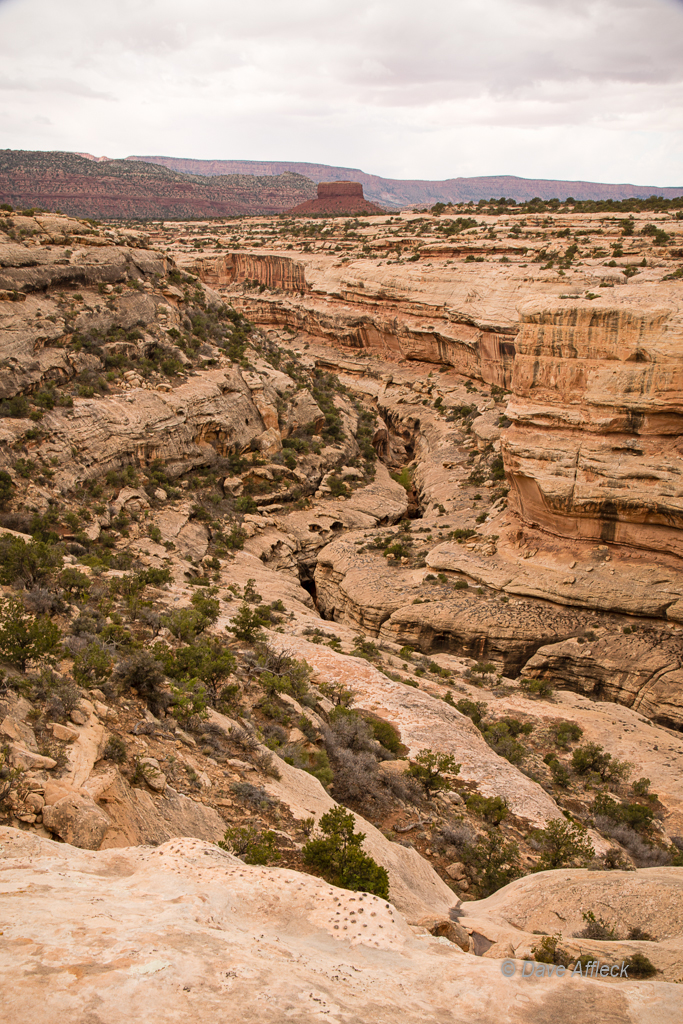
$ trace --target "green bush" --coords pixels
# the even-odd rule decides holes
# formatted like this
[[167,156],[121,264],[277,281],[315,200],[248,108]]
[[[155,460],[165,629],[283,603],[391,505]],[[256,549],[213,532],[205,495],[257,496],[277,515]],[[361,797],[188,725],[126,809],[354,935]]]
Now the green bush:
[[591,910],[582,914],[585,925],[581,931],[576,933],[574,937],[602,940],[616,940],[618,937],[614,928],[606,923],[602,917],[597,918]]
[[453,756],[433,751],[429,749],[423,749],[416,756],[413,763],[407,770],[405,774],[419,782],[423,787],[428,798],[432,797],[432,793],[451,789],[451,783],[448,776],[454,776],[459,773],[461,765],[456,763]]
[[369,718],[367,721],[371,728],[375,739],[386,749],[397,755],[401,752],[402,746],[398,730],[390,723],[383,719]]
[[276,834],[270,830],[257,830],[254,826],[248,825],[243,827],[235,826],[227,829],[222,840],[217,843],[219,847],[234,854],[242,859],[245,863],[253,865],[265,865],[273,861],[277,861],[281,858],[275,844]]
[[595,798],[591,809],[594,815],[610,818],[612,821],[624,823],[635,831],[642,833],[647,833],[651,831],[655,815],[654,810],[650,805],[635,802],[627,803],[622,803],[615,800],[607,794],[601,793]]
[[354,816],[340,807],[336,807],[321,817],[319,827],[324,836],[309,841],[303,848],[304,863],[317,871],[330,883],[354,891],[365,891],[387,899],[389,894],[389,883],[387,871],[375,862],[373,858],[362,852],[362,845],[366,835],[354,831]]
[[576,742],[581,738],[583,731],[577,723],[563,720],[553,726],[553,729],[557,745],[563,749],[567,749],[572,742]]
[[550,682],[546,680],[529,678],[524,678],[520,680],[520,688],[530,696],[547,697],[553,695],[553,688]]
[[518,844],[506,841],[498,829],[489,829],[485,835],[479,838],[475,844],[464,843],[461,854],[463,863],[472,867],[477,872],[477,885],[481,896],[486,897],[509,883],[522,874]]
[[73,675],[76,682],[80,685],[87,688],[96,687],[111,676],[113,668],[113,659],[107,650],[97,641],[93,641],[74,658]]
[[590,841],[586,827],[577,823],[561,819],[552,819],[546,823],[546,828],[533,830],[529,835],[540,847],[542,855],[536,870],[556,869],[564,867],[577,860],[584,864],[591,860],[595,855],[595,850]]
[[206,688],[199,679],[190,679],[185,681],[181,681],[176,685],[171,685],[171,713],[177,721],[184,723],[194,716],[205,718],[207,714],[207,693]]
[[11,585],[20,580],[26,587],[31,587],[62,566],[61,552],[52,545],[41,540],[32,540],[27,544],[22,539],[8,534],[0,535],[0,584]]
[[59,575],[58,580],[59,584],[66,593],[70,594],[74,594],[78,597],[83,597],[90,589],[90,580],[88,576],[72,566],[66,566]]
[[475,725],[479,726],[487,710],[488,705],[484,702],[476,702],[463,698],[456,703],[456,709],[471,719]]
[[198,638],[191,644],[173,650],[161,642],[153,647],[155,657],[159,660],[168,676],[175,680],[186,681],[193,678],[197,678],[207,685],[214,700],[218,699],[218,683],[234,672],[236,667],[235,657],[219,638],[202,636]]
[[125,763],[127,759],[127,748],[125,743],[118,735],[111,735],[105,747],[102,755],[103,759],[112,761],[119,764]]
[[0,600],[0,658],[24,671],[28,662],[44,659],[51,663],[55,661],[61,640],[61,630],[45,615],[33,615],[27,611],[20,600],[11,596]]
[[0,508],[4,507],[4,506],[12,496],[14,489],[14,485],[10,474],[4,470],[0,470]]
[[561,965],[567,967],[571,962],[571,958],[557,946],[562,937],[561,933],[551,936],[542,936],[540,943],[536,946],[532,946],[531,951],[536,962]]
[[348,489],[341,478],[340,476],[334,475],[327,479],[327,484],[333,497],[340,497],[348,495]]
[[499,796],[487,798],[478,793],[473,793],[466,801],[466,805],[469,811],[484,818],[484,820],[495,826],[499,825],[509,814],[509,808],[507,802]]
[[577,774],[584,775],[591,773],[597,774],[603,782],[611,782],[628,779],[634,766],[628,762],[618,760],[604,750],[602,746],[594,742],[590,742],[584,746],[576,749],[572,755],[572,768]]

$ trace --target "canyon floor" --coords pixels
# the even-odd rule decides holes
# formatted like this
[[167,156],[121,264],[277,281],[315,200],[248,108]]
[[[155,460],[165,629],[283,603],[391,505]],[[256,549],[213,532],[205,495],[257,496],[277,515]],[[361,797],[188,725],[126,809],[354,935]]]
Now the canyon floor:
[[[683,224],[674,211],[625,215],[503,209],[492,206],[346,220],[273,218],[121,226],[9,211],[0,215],[0,658],[3,963],[25,982],[1,996],[12,1019],[37,1022],[48,998],[55,1021],[164,1017],[181,1022],[229,1005],[236,1020],[497,1020],[543,1024],[563,1013],[569,984],[576,1021],[677,1022],[683,1008],[680,888],[683,883],[683,596],[680,459]],[[366,853],[388,873],[388,899],[331,885],[307,855],[323,816],[340,806],[350,812]],[[588,961],[630,965],[625,978],[577,977]],[[534,978],[521,977],[524,960],[536,964]]]

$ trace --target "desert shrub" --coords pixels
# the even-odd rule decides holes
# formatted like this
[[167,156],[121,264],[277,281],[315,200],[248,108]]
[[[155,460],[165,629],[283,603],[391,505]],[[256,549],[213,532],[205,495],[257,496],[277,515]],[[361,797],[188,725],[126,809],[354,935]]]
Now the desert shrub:
[[333,497],[340,497],[348,495],[348,489],[341,478],[336,475],[327,478],[327,484]]
[[253,760],[258,769],[264,774],[275,779],[280,779],[281,775],[274,758],[268,751],[260,750],[254,754]]
[[636,952],[626,961],[628,968],[628,976],[635,979],[653,977],[657,972],[657,970],[648,957],[641,953]]
[[451,755],[435,752],[429,749],[423,749],[416,756],[413,763],[406,772],[408,776],[415,779],[423,787],[428,799],[435,792],[451,789],[450,776],[455,776],[460,772],[461,765],[455,763],[455,758]]
[[86,687],[96,687],[111,676],[113,668],[113,659],[110,653],[98,642],[94,641],[75,656],[73,667],[74,678],[79,685]]
[[125,743],[118,735],[112,735],[107,742],[102,755],[103,759],[111,761],[120,764],[124,763],[127,759],[127,748]]
[[245,863],[253,865],[265,865],[281,858],[275,844],[276,837],[275,832],[268,830],[258,830],[252,825],[246,826],[235,826],[227,829],[222,840],[217,843],[219,847],[234,854],[242,859]]
[[553,757],[546,762],[550,769],[553,783],[563,788],[568,788],[570,780],[570,774],[566,766],[560,762],[558,758]]
[[530,696],[545,697],[550,697],[553,693],[553,688],[549,681],[540,679],[524,678],[520,680],[520,688]]
[[252,611],[247,603],[243,602],[229,625],[225,628],[234,634],[236,639],[248,643],[253,643],[261,639],[264,635],[262,631],[263,617],[258,607]]
[[77,597],[83,597],[89,590],[91,585],[89,577],[72,566],[68,566],[61,571],[58,577],[58,582],[62,589],[70,595],[73,594]]
[[187,723],[195,716],[202,718],[207,717],[207,695],[206,688],[198,678],[179,681],[177,685],[171,685],[171,713],[176,720],[182,723]]
[[604,750],[602,746],[594,742],[590,742],[582,747],[575,749],[572,755],[572,768],[577,774],[586,775],[593,773],[597,774],[603,782],[613,782],[628,778],[633,768],[631,763],[618,760]]
[[79,705],[81,697],[78,687],[71,682],[66,680],[53,679],[49,685],[49,695],[45,710],[46,717],[52,720],[65,721],[68,717]]
[[[154,655],[163,666],[165,673],[175,680],[200,679],[207,687],[211,701],[215,704],[219,698],[219,682],[234,672],[236,665],[235,657],[219,638],[202,636],[196,639],[194,643],[173,650],[163,643],[157,643],[153,649]],[[226,693],[225,700],[230,695]]]
[[546,823],[546,828],[531,831],[530,837],[543,853],[536,870],[554,869],[564,867],[577,860],[584,864],[594,858],[595,852],[590,841],[586,827],[580,824],[561,819],[552,819]]
[[474,793],[466,800],[466,804],[469,811],[482,817],[492,825],[497,826],[509,815],[509,808],[505,799],[498,796],[494,797],[485,797],[478,793]]
[[476,702],[463,698],[458,701],[455,705],[456,709],[471,719],[475,725],[479,726],[486,712],[488,705],[483,701]]
[[602,940],[616,940],[618,937],[614,928],[606,923],[602,917],[596,918],[594,912],[589,911],[582,914],[585,925],[581,931],[574,933],[575,937]]
[[285,652],[278,652],[270,648],[265,644],[259,644],[256,653],[256,664],[255,669],[259,674],[259,681],[270,697],[278,693],[286,693],[300,700],[307,694],[309,681],[312,669],[304,660],[297,659]]
[[61,630],[45,615],[33,615],[25,609],[23,603],[17,598],[11,596],[0,600],[0,657],[24,672],[28,662],[44,659],[49,662],[54,661],[61,641]]
[[650,778],[642,777],[640,779],[636,780],[631,783],[632,789],[636,796],[644,797],[648,795],[651,782]]
[[482,726],[482,734],[487,743],[496,753],[505,758],[511,763],[516,765],[521,763],[527,755],[527,750],[516,738],[515,726],[509,723],[517,720],[507,720],[503,719]]
[[335,800],[343,803],[380,804],[386,802],[388,794],[383,788],[381,776],[377,769],[378,762],[372,754],[366,751],[355,751],[348,749],[338,748],[328,752],[333,772]]
[[581,738],[583,731],[577,723],[563,720],[554,724],[553,728],[556,744],[563,749],[568,749],[570,743],[576,742]]
[[638,867],[649,867],[672,864],[672,855],[670,850],[666,850],[649,842],[628,825],[622,822],[616,822],[608,817],[597,816],[595,819],[596,825],[602,833],[617,841],[626,849]]
[[304,863],[317,871],[330,883],[350,890],[370,892],[385,899],[389,896],[389,883],[387,871],[361,850],[365,835],[354,831],[354,816],[338,806],[320,817],[319,827],[323,835],[308,842],[303,848]]
[[387,750],[396,755],[401,752],[402,746],[398,730],[390,723],[383,719],[373,718],[367,720],[375,739]]
[[461,854],[463,863],[473,868],[477,875],[477,886],[482,897],[486,897],[507,884],[522,874],[519,858],[519,849],[517,843],[505,841],[501,833],[496,829],[490,829],[473,844],[469,843],[463,844]]
[[21,539],[5,533],[0,538],[0,584],[9,585],[20,582],[29,588],[62,566],[62,558],[58,547],[41,540],[31,540],[28,544]]
[[264,806],[266,807],[274,805],[277,801],[267,793],[265,789],[246,782],[237,782],[232,785],[232,791],[236,797],[256,807]]
[[374,738],[373,731],[370,725],[354,710],[339,706],[333,710],[329,717],[330,728],[332,735],[332,746],[346,748],[357,752],[362,751],[378,754],[380,750],[380,745]]
[[326,750],[319,750],[310,752],[301,750],[296,747],[284,750],[281,757],[287,763],[314,776],[324,787],[328,787],[334,780],[334,773]]
[[552,936],[543,936],[539,944],[531,947],[531,952],[536,962],[569,966],[571,959],[558,945],[562,937],[561,932]]
[[119,662],[115,670],[115,677],[123,692],[134,689],[147,704],[152,713],[157,713],[167,707],[170,702],[170,695],[164,692],[163,688],[165,679],[163,667],[149,650],[138,650]]
[[616,801],[607,794],[601,793],[596,796],[591,809],[595,817],[607,817],[614,822],[623,823],[635,831],[641,833],[647,833],[651,831],[655,815],[654,810],[650,805],[636,802],[624,802]]

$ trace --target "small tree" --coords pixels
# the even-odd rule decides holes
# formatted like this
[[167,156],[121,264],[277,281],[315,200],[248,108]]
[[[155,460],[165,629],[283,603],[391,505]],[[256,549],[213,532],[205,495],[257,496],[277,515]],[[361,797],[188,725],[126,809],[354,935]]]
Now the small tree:
[[243,602],[231,623],[226,629],[234,634],[237,639],[245,642],[252,643],[264,638],[261,627],[262,625],[262,619],[259,615],[257,610],[252,611],[247,603]]
[[90,588],[90,580],[88,576],[72,566],[68,566],[63,569],[58,578],[58,581],[63,590],[70,595],[75,594],[77,598],[84,596]]
[[116,669],[116,674],[124,689],[134,688],[146,702],[153,713],[168,704],[170,698],[161,691],[165,680],[163,668],[150,651],[146,650],[138,650],[119,663]]
[[14,489],[14,485],[10,474],[4,470],[0,470],[0,507],[3,507],[11,497]]
[[546,823],[545,829],[537,829],[530,832],[530,837],[540,845],[542,855],[536,870],[556,869],[564,867],[577,859],[583,864],[588,863],[595,855],[595,850],[588,836],[587,828],[580,824],[562,819],[552,819]]
[[628,761],[621,761],[605,751],[602,746],[594,742],[590,742],[574,750],[572,757],[572,767],[577,774],[586,775],[593,773],[597,774],[603,782],[613,782],[629,778],[634,766]]
[[206,688],[198,678],[182,681],[177,686],[171,685],[172,704],[171,711],[174,718],[181,723],[187,722],[192,716],[207,717],[207,697]]
[[405,774],[415,779],[424,787],[427,796],[430,800],[432,793],[451,789],[451,783],[446,776],[450,775],[454,776],[459,773],[461,765],[456,763],[452,755],[434,752],[430,749],[423,749],[417,755],[414,762]]
[[28,662],[44,658],[53,663],[61,638],[61,630],[45,615],[35,616],[26,611],[21,601],[12,596],[0,601],[0,657],[16,666],[23,672]]
[[464,844],[462,850],[463,862],[474,868],[478,876],[477,883],[481,894],[484,898],[521,875],[518,844],[511,842],[505,842],[503,835],[496,829],[489,829],[485,835],[479,838],[476,844]]
[[21,538],[7,534],[0,536],[0,583],[10,585],[19,580],[28,587],[32,586],[47,575],[54,569],[60,568],[62,564],[61,554],[54,546],[42,541],[31,540],[27,545]]
[[375,862],[373,858],[363,852],[362,847],[365,835],[354,831],[354,816],[338,806],[322,816],[319,823],[323,836],[312,840],[303,847],[304,863],[317,869],[326,880],[335,885],[354,891],[366,891],[386,899],[389,891],[389,881],[387,871]]

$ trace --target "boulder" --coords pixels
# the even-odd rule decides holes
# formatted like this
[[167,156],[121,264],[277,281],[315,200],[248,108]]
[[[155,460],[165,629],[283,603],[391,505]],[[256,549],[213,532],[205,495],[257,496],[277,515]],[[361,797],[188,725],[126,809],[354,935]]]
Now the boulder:
[[62,798],[52,805],[46,805],[43,809],[43,822],[46,828],[60,836],[65,842],[82,849],[95,850],[99,848],[110,824],[109,819],[90,797],[75,793]]

